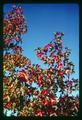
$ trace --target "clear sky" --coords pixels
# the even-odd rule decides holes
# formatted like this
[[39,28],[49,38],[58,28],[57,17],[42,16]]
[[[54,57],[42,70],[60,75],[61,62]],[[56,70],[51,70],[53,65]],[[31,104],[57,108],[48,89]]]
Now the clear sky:
[[[70,58],[75,65],[75,69],[76,73],[74,75],[75,78],[79,78],[79,8],[78,4],[20,4],[23,9],[24,14],[27,24],[28,28],[28,32],[26,34],[22,35],[23,42],[22,46],[24,50],[23,53],[23,55],[28,57],[31,61],[31,63],[37,64],[37,63],[41,65],[41,67],[45,68],[48,67],[44,65],[37,57],[35,51],[34,53],[34,49],[38,47],[42,47],[48,43],[53,39],[54,39],[54,34],[52,33],[57,31],[61,32],[64,32],[63,42],[63,46],[65,47],[69,47],[72,51],[71,57]],[[5,4],[4,7],[4,12],[6,13],[11,10],[11,8],[12,4]]]

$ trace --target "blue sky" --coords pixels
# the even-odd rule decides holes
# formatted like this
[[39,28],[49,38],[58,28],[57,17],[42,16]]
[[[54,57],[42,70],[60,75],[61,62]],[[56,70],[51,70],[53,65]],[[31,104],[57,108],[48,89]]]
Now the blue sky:
[[[75,78],[79,78],[79,8],[78,4],[20,4],[23,9],[24,14],[27,24],[28,28],[28,32],[26,34],[22,35],[23,42],[22,46],[24,50],[23,53],[23,55],[28,57],[31,61],[31,63],[37,64],[37,63],[41,65],[41,67],[45,68],[48,67],[41,62],[37,57],[35,51],[34,53],[34,49],[38,47],[42,47],[51,41],[54,37],[54,36],[53,32],[60,31],[60,32],[64,32],[63,42],[63,46],[65,47],[69,47],[72,51],[72,53],[70,59],[74,62],[75,66],[75,70],[76,72],[74,75]],[[12,4],[5,4],[4,7],[4,12],[6,13],[11,10]]]

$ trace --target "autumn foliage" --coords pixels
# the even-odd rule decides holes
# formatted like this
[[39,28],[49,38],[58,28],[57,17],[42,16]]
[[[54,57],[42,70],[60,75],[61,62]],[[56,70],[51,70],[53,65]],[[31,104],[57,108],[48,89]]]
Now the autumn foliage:
[[[48,68],[46,69],[41,68],[41,66],[37,64],[31,64],[31,62],[28,57],[23,56],[22,52],[23,50],[21,46],[22,42],[22,38],[21,37],[24,33],[28,32],[28,27],[27,27],[25,19],[23,15],[23,11],[21,7],[19,6],[14,6],[16,5],[12,6],[12,10],[4,16],[3,38],[4,42],[3,61],[3,75],[4,73],[3,82],[3,109],[4,115],[8,116],[7,115],[8,110],[12,111],[11,112],[10,116],[74,116],[78,115],[79,107],[79,97],[71,94],[75,91],[79,91],[79,84],[78,79],[73,78],[69,77],[73,74],[75,74],[74,67],[75,66],[71,60],[70,62],[70,57],[71,51],[67,46],[64,50],[62,43],[63,42],[62,38],[64,37],[64,33],[60,32],[58,32],[54,33],[54,39],[49,43],[42,48],[39,47],[34,50],[37,56],[43,63],[48,65]],[[36,87],[31,86],[34,82],[36,85]],[[59,97],[57,96],[59,93]]]

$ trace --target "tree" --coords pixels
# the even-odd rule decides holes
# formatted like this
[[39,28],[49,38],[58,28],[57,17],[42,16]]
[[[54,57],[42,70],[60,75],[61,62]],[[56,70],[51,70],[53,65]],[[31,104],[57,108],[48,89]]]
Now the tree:
[[[75,74],[74,67],[75,66],[71,60],[70,59],[71,50],[66,47],[63,51],[62,38],[64,34],[65,33],[59,32],[54,33],[54,39],[49,43],[42,48],[38,47],[35,51],[37,56],[44,64],[48,64],[48,69],[42,69],[40,65],[36,64],[31,64],[31,61],[26,57],[22,55],[22,48],[20,44],[22,43],[21,35],[27,32],[27,27],[25,19],[23,15],[23,11],[21,7],[20,6],[16,6],[14,5],[9,13],[5,16],[4,17],[3,40],[4,40],[3,69],[4,76],[3,79],[3,101],[4,115],[8,116],[8,111],[11,111],[10,116],[74,116],[78,114],[79,106],[79,97],[77,96],[69,96],[71,95],[73,91],[78,91],[79,89],[79,84],[78,79],[70,78],[70,77],[74,72]],[[34,82],[36,85],[36,87],[31,86]],[[59,98],[56,94],[60,94]]]

